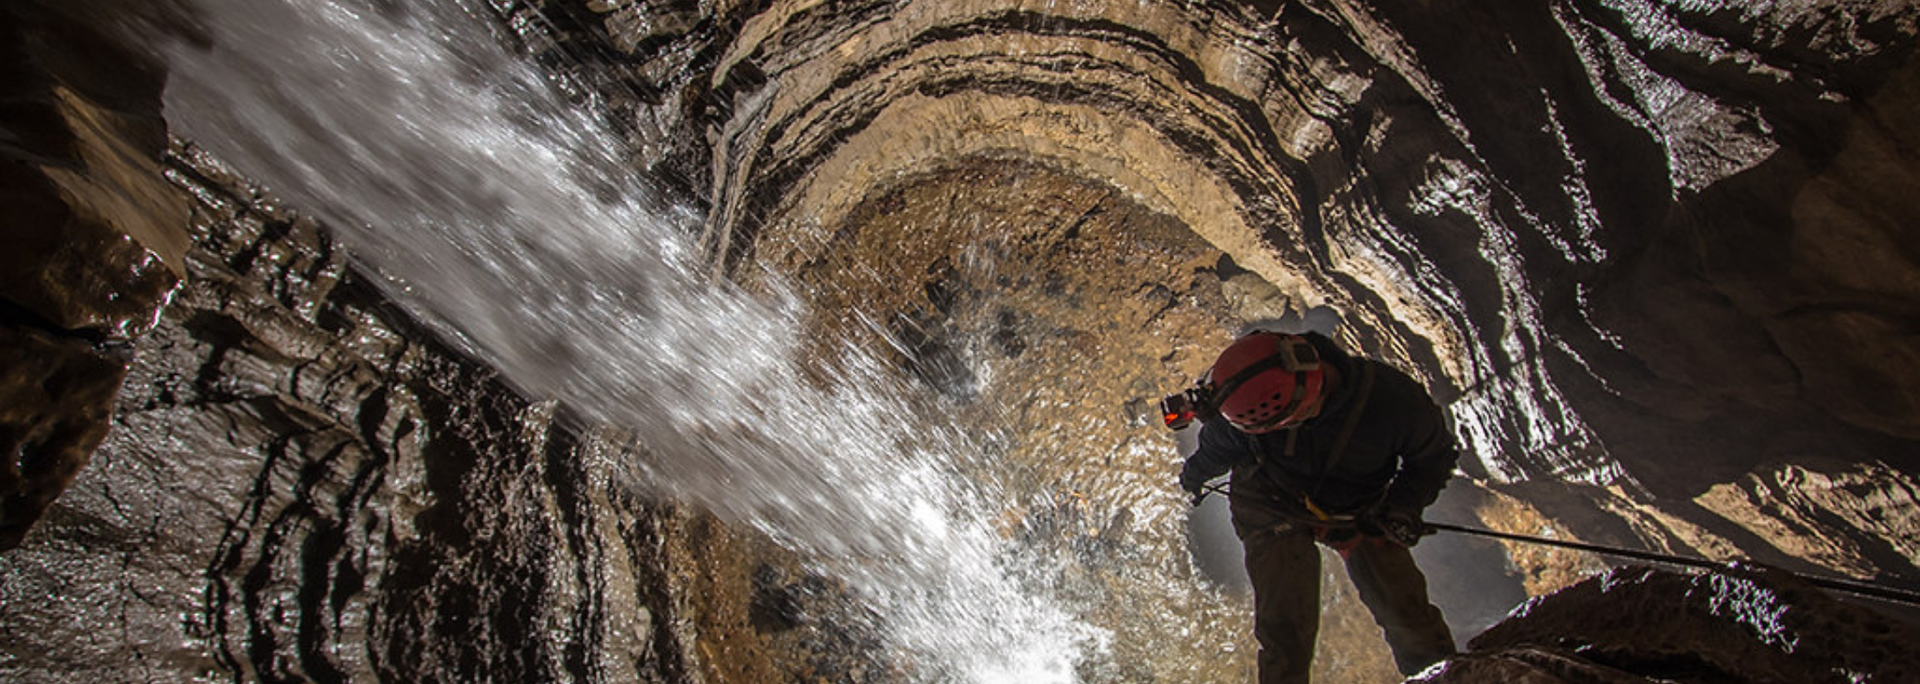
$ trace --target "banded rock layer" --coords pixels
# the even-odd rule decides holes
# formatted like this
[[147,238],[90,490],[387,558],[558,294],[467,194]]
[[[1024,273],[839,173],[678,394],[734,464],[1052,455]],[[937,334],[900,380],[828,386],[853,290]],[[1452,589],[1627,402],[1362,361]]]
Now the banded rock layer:
[[[1101,187],[1191,231],[1221,256],[1212,277],[1257,276],[1260,307],[1216,310],[1225,330],[1313,311],[1338,315],[1341,340],[1425,379],[1456,421],[1471,477],[1546,504],[1597,539],[1796,564],[1794,547],[1834,544],[1854,560],[1816,560],[1821,570],[1914,578],[1920,571],[1897,538],[1914,534],[1913,463],[1920,350],[1912,333],[1916,298],[1912,144],[1915,6],[1905,2],[1676,3],[1582,0],[1494,7],[1322,0],[1283,3],[859,2],[688,3],[613,1],[536,3],[504,12],[545,16],[546,38],[528,42],[598,101],[653,163],[649,169],[703,203],[716,269],[748,276],[859,249],[860,217],[917,183],[1011,163],[1036,164]],[[1882,474],[1893,495],[1872,514],[1902,530],[1868,529],[1850,512],[1775,526],[1719,489],[1785,469],[1813,470],[1786,499],[1831,499],[1822,485],[1861,467]],[[1104,330],[1110,344],[1162,345],[1161,388],[1175,388],[1206,362],[1204,351]],[[820,291],[938,287],[933,274],[872,283],[857,275]],[[995,216],[977,202],[905,219],[934,225],[951,216]],[[1087,400],[1114,406],[1136,397],[1106,393]],[[948,245],[956,260],[973,242]]]
[[[1911,583],[1917,578],[1914,440],[1920,440],[1913,141],[1915,5],[1904,2],[1671,3],[1595,0],[1465,7],[1431,3],[504,0],[488,4],[571,92],[627,134],[642,172],[700,208],[715,272],[749,284],[803,282],[827,335],[855,308],[899,342],[896,359],[974,423],[1022,482],[1007,534],[1062,559],[1061,592],[1118,632],[1113,654],[1078,673],[1090,681],[1188,681],[1239,676],[1250,658],[1237,604],[1196,580],[1179,547],[1170,441],[1144,418],[1152,397],[1189,379],[1245,324],[1337,326],[1340,340],[1427,380],[1458,423],[1470,476],[1442,506],[1505,527],[1557,526],[1593,540]],[[655,510],[605,469],[606,446],[438,344],[350,272],[324,237],[183,153],[172,168],[202,212],[190,231],[154,166],[162,153],[152,79],[87,86],[113,70],[60,71],[88,61],[63,56],[35,79],[9,129],[56,120],[50,139],[18,134],[6,143],[40,226],[74,224],[52,248],[95,243],[115,283],[77,319],[48,314],[46,292],[9,286],[7,322],[32,340],[8,362],[27,426],[74,421],[51,441],[29,426],[5,473],[9,535],[48,510],[43,529],[6,557],[4,673],[22,682],[225,675],[248,681],[680,680],[749,681],[800,675],[893,682],[902,672],[861,662],[873,639],[820,626],[836,590],[757,538]],[[1334,598],[1321,667],[1359,677],[1381,673],[1371,624]],[[1522,638],[1485,642],[1520,650],[1463,667],[1570,662]],[[42,396],[68,378],[45,345],[64,346],[87,370],[63,407]],[[1623,681],[1668,675],[1657,652],[1599,665]],[[76,34],[11,31],[10,50],[56,55]],[[1556,563],[1514,556],[1535,592],[1554,589]],[[1203,626],[1178,649],[1157,650],[1185,618]],[[50,505],[103,438],[90,478]],[[150,194],[102,229],[99,207]],[[98,130],[87,144],[23,145]],[[101,176],[135,189],[99,193]],[[108,395],[130,377],[110,420]]]

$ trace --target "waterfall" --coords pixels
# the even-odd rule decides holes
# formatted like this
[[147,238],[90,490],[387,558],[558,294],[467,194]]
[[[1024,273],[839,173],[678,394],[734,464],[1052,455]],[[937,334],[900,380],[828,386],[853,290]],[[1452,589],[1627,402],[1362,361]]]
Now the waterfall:
[[994,529],[998,485],[961,475],[980,471],[981,450],[917,398],[885,365],[852,347],[834,351],[840,376],[823,380],[806,371],[801,327],[805,312],[791,292],[750,293],[707,277],[692,238],[699,217],[658,197],[629,161],[627,144],[558,93],[538,68],[508,51],[487,18],[451,0],[402,4],[377,0],[199,0],[211,46],[171,45],[167,114],[176,131],[326,224],[397,301],[533,398],[555,400],[592,422],[634,432],[645,454],[617,468],[636,485],[762,531],[808,557],[871,603],[882,629],[917,670],[934,680],[1045,682],[1074,680],[1074,665],[1104,639],[1023,577],[1029,559]]

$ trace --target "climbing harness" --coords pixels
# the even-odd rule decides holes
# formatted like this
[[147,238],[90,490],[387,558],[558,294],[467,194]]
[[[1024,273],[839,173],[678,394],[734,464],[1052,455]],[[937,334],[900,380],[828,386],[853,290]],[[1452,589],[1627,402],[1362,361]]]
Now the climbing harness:
[[[1567,549],[1651,562],[1706,569],[1724,568],[1726,564],[1702,559],[1560,539],[1504,532],[1483,528],[1448,523],[1424,522],[1424,534],[1444,532]],[[1898,603],[1920,606],[1920,592],[1881,585],[1863,581],[1780,570],[1818,587]],[[1230,496],[1227,484],[1205,484],[1202,494],[1213,493]]]

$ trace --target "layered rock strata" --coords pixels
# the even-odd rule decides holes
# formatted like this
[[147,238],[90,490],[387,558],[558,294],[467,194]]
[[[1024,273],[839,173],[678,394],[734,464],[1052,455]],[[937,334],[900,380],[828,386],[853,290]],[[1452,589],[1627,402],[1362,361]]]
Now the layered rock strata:
[[[1091,540],[1116,536],[1159,550],[1182,505],[1152,480],[1171,477],[1172,444],[1144,419],[1143,402],[1198,373],[1211,347],[1243,326],[1337,321],[1343,342],[1422,377],[1455,419],[1469,478],[1497,496],[1450,496],[1444,515],[1473,515],[1494,526],[1557,520],[1559,533],[1625,546],[1907,583],[1920,579],[1920,558],[1905,550],[1916,533],[1912,337],[1904,333],[1916,267],[1903,188],[1915,165],[1909,141],[1916,7],[1906,2],[1779,3],[1761,6],[1596,1],[1467,8],[1409,3],[1151,3],[895,2],[694,4],[638,1],[534,4],[600,39],[572,38],[572,75],[595,84],[658,175],[690,189],[708,211],[706,240],[718,271],[750,282],[768,271],[800,280],[826,318],[882,320],[905,342],[899,362],[978,417],[1036,492],[1020,511],[1070,511]],[[1119,238],[1153,244],[1186,270],[1146,276],[1161,289],[1089,272],[1108,255],[1091,229],[1126,207]],[[1543,592],[1593,562],[1511,548],[1514,559],[1539,559],[1513,578]],[[1036,307],[1023,288],[1034,282],[1065,311],[1090,310],[1081,320]],[[1162,221],[1190,231],[1204,251],[1159,236]],[[1488,502],[1523,500],[1531,513],[1515,519]],[[1118,260],[1107,266],[1127,277],[1154,272]],[[1073,349],[1050,363],[1033,359],[1053,344]]]
[[[1760,6],[1591,1],[1471,8],[1335,1],[1272,3],[775,2],[708,5],[631,1],[535,4],[599,37],[573,64],[581,81],[604,83],[610,112],[654,158],[656,172],[692,188],[709,209],[708,238],[718,270],[740,274],[848,245],[858,215],[924,179],[1019,159],[1097,184],[1185,227],[1233,262],[1218,275],[1251,274],[1269,286],[1275,311],[1333,310],[1349,345],[1408,368],[1432,386],[1459,426],[1470,476],[1555,505],[1554,516],[1615,519],[1582,530],[1603,540],[1811,567],[1790,548],[1835,543],[1874,563],[1813,563],[1822,570],[1913,579],[1920,574],[1911,555],[1886,554],[1887,532],[1824,519],[1777,545],[1767,526],[1708,490],[1789,462],[1863,463],[1901,490],[1913,485],[1915,349],[1906,329],[1914,299],[1913,207],[1901,189],[1912,176],[1914,5],[1904,2],[1794,2]],[[1176,386],[1196,370],[1199,355],[1162,366],[1162,386]],[[1895,501],[1882,513],[1911,536],[1912,507]],[[937,287],[933,275],[886,287]],[[1128,396],[1089,397],[1112,406]]]
[[[646,173],[703,210],[715,271],[753,285],[769,274],[807,284],[825,336],[867,334],[834,317],[855,311],[879,321],[901,364],[976,426],[1019,485],[1004,531],[1061,561],[1051,582],[1117,633],[1116,656],[1077,673],[1089,681],[1187,681],[1243,675],[1249,654],[1240,605],[1195,578],[1180,549],[1170,441],[1144,418],[1153,395],[1186,382],[1241,325],[1338,325],[1343,342],[1418,374],[1449,408],[1472,459],[1446,510],[1533,532],[1549,524],[1601,541],[1907,582],[1916,577],[1915,418],[1913,171],[1915,6],[1901,2],[1672,3],[1572,0],[1535,7],[1365,3],[737,2],[509,0],[488,3],[577,97],[626,132]],[[9,271],[9,451],[6,524],[15,541],[42,509],[51,519],[4,562],[5,674],[20,681],[183,679],[224,673],[242,680],[681,680],[901,680],[896,664],[864,662],[875,636],[836,628],[841,591],[755,535],[661,513],[619,481],[615,447],[523,398],[395,312],[320,233],[191,154],[174,171],[201,207],[192,233],[176,230],[186,205],[158,180],[157,73],[106,68],[62,50],[98,40],[63,13],[30,16],[52,32],[8,30],[23,84],[5,142],[22,268]],[[1648,616],[1675,593],[1747,582],[1617,573],[1526,614],[1575,613],[1644,594]],[[1365,678],[1383,664],[1364,616],[1335,608],[1321,667]],[[1665,677],[1674,659],[1625,631],[1589,646],[1615,655],[1563,671]],[[1568,634],[1522,619],[1454,673],[1499,660],[1552,669],[1575,658],[1513,633]],[[1532,593],[1570,580],[1513,554]],[[1771,626],[1725,632],[1682,615],[1668,623],[1775,644]],[[1705,645],[1733,677],[1747,641]],[[103,438],[91,475],[48,509]],[[1171,649],[1165,638],[1195,623],[1200,637]],[[1781,605],[1826,605],[1785,589]]]
[[671,573],[690,574],[705,540],[680,544],[675,514],[637,496],[615,473],[624,442],[589,437],[548,405],[524,400],[488,369],[448,350],[358,274],[328,235],[188,148],[168,173],[194,200],[193,241],[184,252],[185,283],[142,339],[95,461],[19,548],[0,558],[0,624],[8,637],[0,678],[20,682],[188,681],[212,676],[247,681],[681,681],[689,658],[676,624],[686,598],[671,595]]

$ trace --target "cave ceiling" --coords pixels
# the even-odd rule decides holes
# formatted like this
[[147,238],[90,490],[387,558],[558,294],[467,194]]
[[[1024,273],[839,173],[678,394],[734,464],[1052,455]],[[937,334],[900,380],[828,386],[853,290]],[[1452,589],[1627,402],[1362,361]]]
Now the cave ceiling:
[[[1495,482],[1567,481],[1691,502],[1712,486],[1795,462],[1908,464],[1920,428],[1912,322],[1918,297],[1907,193],[1914,73],[1908,64],[1916,13],[1909,3],[1773,3],[1758,7],[1611,2],[1459,7],[1417,3],[786,2],[689,4],[636,1],[545,4],[567,39],[530,41],[625,129],[655,174],[705,209],[705,239],[717,270],[749,282],[765,271],[847,281],[817,291],[938,289],[938,272],[827,274],[808,266],[873,247],[860,236],[877,214],[929,226],[881,249],[922,250],[936,240],[955,264],[965,252],[1034,230],[976,197],[898,217],[900,197],[959,176],[991,177],[1012,166],[1101,189],[1145,215],[1180,226],[1215,256],[1196,267],[1231,296],[1172,287],[1177,304],[1218,322],[1209,340],[1244,327],[1332,315],[1346,344],[1410,369],[1447,405],[1471,454],[1469,473]],[[1205,354],[1159,339],[1083,329],[1118,344],[1161,345],[1170,355],[1155,371],[1169,387],[1200,370]],[[877,316],[914,317],[935,304],[922,297]],[[961,220],[980,224],[964,236],[934,228]],[[831,293],[824,306],[868,300]],[[1120,303],[1135,292],[1098,293]]]

